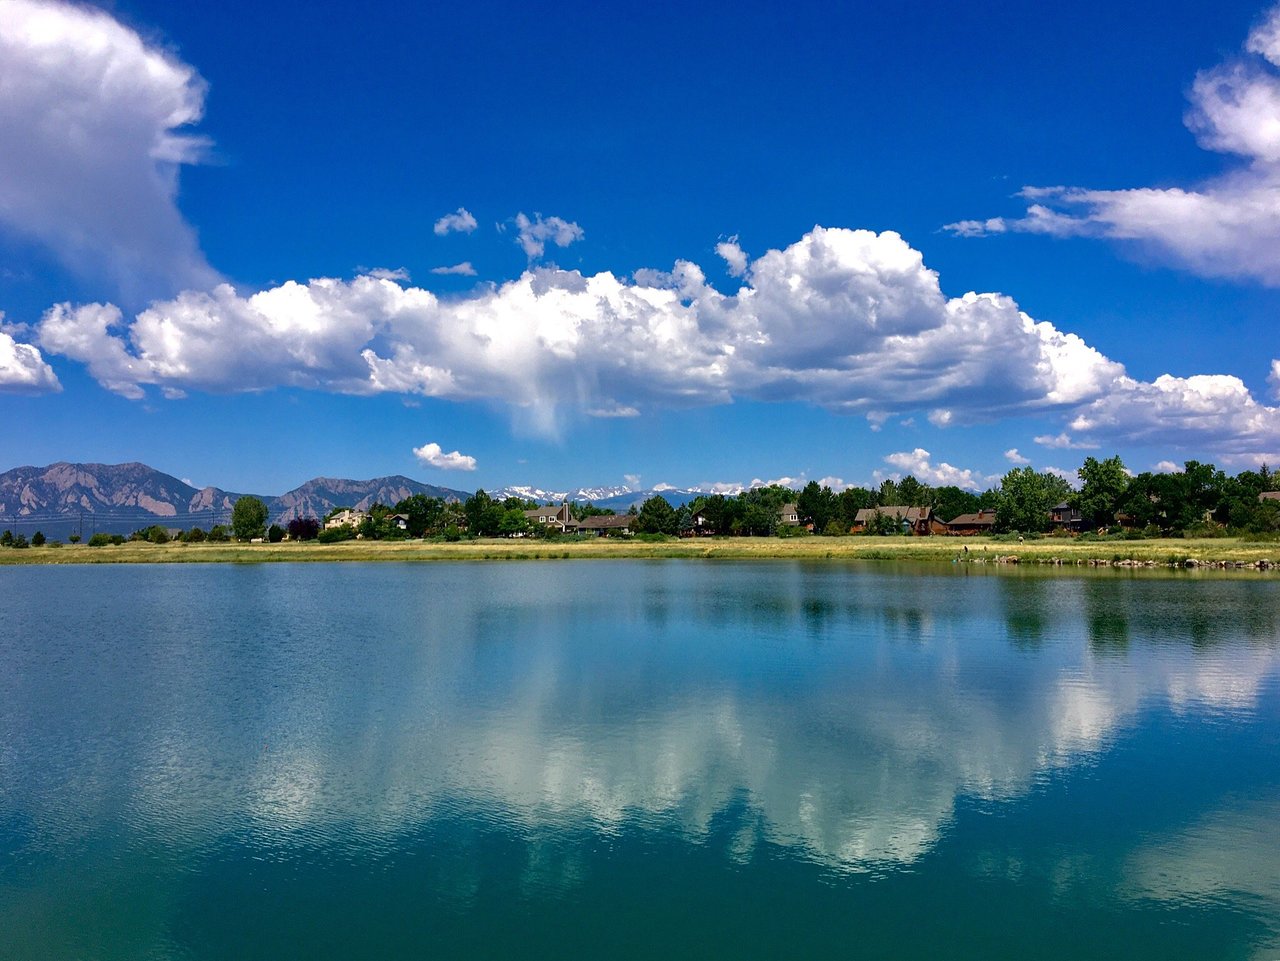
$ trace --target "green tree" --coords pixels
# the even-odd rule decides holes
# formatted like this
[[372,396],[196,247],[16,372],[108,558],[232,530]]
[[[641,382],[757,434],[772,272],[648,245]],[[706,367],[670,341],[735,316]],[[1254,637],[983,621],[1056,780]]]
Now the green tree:
[[999,498],[996,508],[996,527],[1003,531],[1042,532],[1048,528],[1050,509],[1071,495],[1071,488],[1063,479],[1053,474],[1037,472],[1028,466],[1011,469],[1002,479]]
[[773,533],[778,525],[778,509],[770,505],[767,500],[760,498],[748,499],[744,503],[739,517],[736,522],[740,533],[750,536],[765,536]]
[[796,502],[801,521],[812,526],[814,531],[823,531],[838,512],[838,501],[829,487],[821,486],[815,481],[810,481],[800,493]]
[[231,527],[236,539],[244,541],[265,536],[268,511],[263,501],[251,495],[239,498],[233,506]]
[[1115,518],[1129,486],[1130,478],[1119,455],[1100,461],[1093,457],[1087,457],[1077,473],[1082,483],[1080,491],[1069,498],[1069,502],[1079,509],[1086,528],[1106,528],[1115,524]]
[[502,518],[503,510],[483,489],[476,491],[463,505],[467,526],[471,533],[477,536],[492,536],[498,533]]
[[226,542],[230,539],[228,529],[223,525],[214,525],[208,533],[207,540],[210,542],[219,543]]
[[170,538],[166,529],[158,525],[153,525],[145,530],[147,540],[154,544],[164,544],[169,542]]
[[183,540],[188,543],[199,543],[204,541],[206,537],[205,531],[201,528],[197,526],[187,531],[183,536]]
[[[902,524],[894,514],[881,512],[878,508],[873,514],[866,526],[865,530],[868,535],[885,536],[903,533]],[[890,506],[902,506],[900,505],[886,505]]]
[[908,474],[897,483],[899,500],[899,504],[905,506],[926,506],[929,502],[931,490],[912,475]]
[[976,513],[980,508],[980,499],[977,495],[953,485],[946,485],[933,490],[932,505],[934,512],[941,521],[949,521],[962,514]]
[[903,502],[899,490],[898,485],[893,479],[887,479],[882,482],[877,494],[877,503],[873,506],[901,506]]
[[79,543],[83,537],[78,533],[73,533],[69,535],[68,539],[70,543],[75,544]]
[[510,537],[526,533],[530,526],[524,512],[524,508],[521,506],[503,510],[500,519],[497,532],[503,536]]
[[419,493],[411,495],[397,503],[394,508],[395,513],[407,515],[407,533],[412,537],[422,537],[429,533],[433,533],[441,529],[445,511],[444,499],[432,497]]
[[876,506],[876,496],[874,492],[860,487],[850,487],[838,494],[838,509],[840,522],[846,532],[853,526],[859,510]]
[[272,524],[268,529],[267,534],[267,538],[270,543],[278,543],[283,540],[286,532],[284,528],[277,524]]
[[41,531],[37,530],[33,535],[31,539],[31,545],[35,547],[42,547],[46,542],[46,537]]
[[678,517],[670,503],[660,495],[653,495],[642,504],[637,517],[636,530],[641,533],[652,533],[670,535],[675,535],[678,530]]

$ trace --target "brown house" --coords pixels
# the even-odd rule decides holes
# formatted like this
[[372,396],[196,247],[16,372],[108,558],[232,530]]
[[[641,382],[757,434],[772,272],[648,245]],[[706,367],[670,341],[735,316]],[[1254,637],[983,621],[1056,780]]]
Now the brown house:
[[618,535],[628,535],[632,534],[631,525],[636,518],[632,516],[624,514],[620,515],[604,515],[587,517],[578,523],[578,530],[582,533],[593,533],[603,537]]
[[1064,502],[1057,505],[1050,510],[1050,525],[1053,529],[1079,532],[1083,529],[1084,521],[1082,514],[1078,509],[1072,508],[1068,503]]
[[984,509],[976,513],[958,515],[945,525],[948,534],[959,536],[974,536],[992,533],[995,523],[995,510]]
[[909,534],[920,536],[946,532],[946,526],[934,518],[931,507],[883,506],[882,507],[861,509],[856,513],[851,533],[864,533],[877,514],[893,519]]
[[553,527],[563,532],[576,530],[578,525],[571,515],[569,506],[566,502],[558,507],[552,505],[524,511],[526,519],[530,524],[538,524],[549,527]]

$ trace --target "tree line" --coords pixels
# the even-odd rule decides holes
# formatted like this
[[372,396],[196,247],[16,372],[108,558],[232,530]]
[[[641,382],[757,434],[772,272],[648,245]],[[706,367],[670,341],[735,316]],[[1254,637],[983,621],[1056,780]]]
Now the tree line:
[[[869,488],[855,486],[838,491],[811,481],[799,491],[777,485],[755,487],[733,495],[705,494],[677,507],[658,494],[631,510],[631,530],[638,535],[680,535],[698,531],[721,535],[756,536],[812,532],[833,535],[849,534],[860,510],[893,507],[927,507],[944,523],[961,515],[992,511],[995,533],[1037,534],[1051,529],[1050,510],[1063,503],[1079,513],[1083,531],[1137,531],[1147,536],[1280,532],[1280,499],[1262,499],[1258,495],[1280,489],[1280,478],[1265,465],[1230,475],[1211,464],[1188,460],[1179,472],[1131,474],[1118,455],[1101,460],[1091,456],[1076,470],[1076,486],[1057,474],[1017,466],[1006,473],[999,484],[979,494],[950,484],[933,487],[910,475]],[[373,504],[358,525],[325,529],[321,520],[307,516],[269,526],[266,504],[254,496],[242,497],[234,504],[230,526],[216,525],[206,532],[197,527],[176,535],[184,542],[266,539],[333,542],[359,537],[376,540],[513,536],[556,537],[560,532],[529,520],[525,512],[540,508],[536,502],[513,497],[498,500],[481,489],[462,502],[414,493],[392,505]],[[169,530],[157,524],[134,532],[129,540],[163,543],[171,539]],[[6,530],[0,537],[0,547],[22,548],[45,543],[39,531],[30,540]],[[892,515],[875,515],[866,530],[873,535],[902,532]],[[568,505],[574,520],[615,512],[586,503]],[[123,535],[98,533],[89,538],[90,547],[125,542]],[[780,524],[782,506],[794,502],[801,525]],[[325,520],[344,510],[336,507]]]

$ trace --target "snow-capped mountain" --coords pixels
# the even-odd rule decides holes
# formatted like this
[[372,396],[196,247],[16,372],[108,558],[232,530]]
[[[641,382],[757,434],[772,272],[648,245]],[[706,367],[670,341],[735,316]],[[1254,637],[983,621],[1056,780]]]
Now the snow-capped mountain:
[[679,506],[699,496],[711,492],[695,488],[680,489],[664,485],[647,489],[636,489],[625,485],[615,486],[585,487],[564,491],[549,490],[530,485],[512,485],[488,492],[493,498],[501,500],[507,497],[518,497],[544,504],[568,502],[579,503],[591,503],[595,506],[621,512],[633,505],[638,506],[654,495],[661,495],[674,506]]
[[628,486],[616,486],[581,488],[575,490],[559,491],[524,485],[511,485],[488,493],[497,500],[513,496],[545,503],[558,503],[566,500],[574,502],[594,502],[605,499],[637,493]]

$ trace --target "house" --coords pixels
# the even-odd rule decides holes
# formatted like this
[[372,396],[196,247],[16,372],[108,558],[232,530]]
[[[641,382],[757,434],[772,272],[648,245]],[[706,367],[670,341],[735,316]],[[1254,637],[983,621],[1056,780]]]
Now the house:
[[996,518],[995,511],[990,509],[984,509],[974,513],[958,515],[945,525],[948,534],[959,536],[972,536],[990,534],[993,530]]
[[400,531],[407,531],[407,527],[409,522],[409,516],[405,514],[391,514],[386,517],[387,522]]
[[796,526],[800,525],[800,518],[798,512],[798,506],[794,503],[784,503],[779,510],[779,523],[783,525]]
[[1083,516],[1079,510],[1070,506],[1067,502],[1062,502],[1051,509],[1049,513],[1050,527],[1056,530],[1065,530],[1073,532],[1080,532],[1084,526]]
[[631,525],[635,520],[634,516],[623,514],[621,515],[603,515],[586,517],[578,523],[578,530],[582,533],[593,533],[603,537],[632,534]]
[[550,505],[531,510],[523,512],[528,523],[554,528],[562,532],[578,530],[578,523],[573,519],[568,504],[564,503],[558,507]]
[[857,533],[865,532],[877,514],[894,520],[903,528],[905,533],[921,536],[944,532],[947,527],[934,518],[931,507],[883,506],[874,508],[865,508],[858,510],[850,532]]
[[366,512],[354,509],[343,509],[325,521],[324,529],[331,529],[343,526],[358,527],[369,516]]
[[1260,503],[1268,501],[1280,501],[1280,491],[1267,491],[1259,494],[1258,499]]

